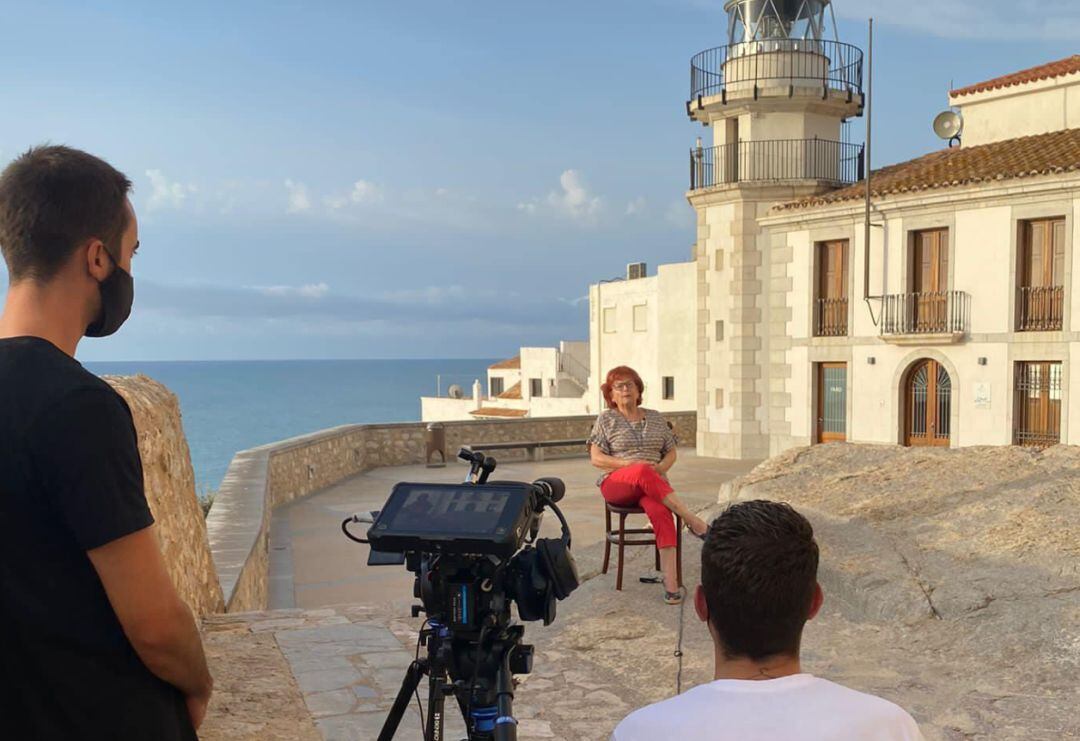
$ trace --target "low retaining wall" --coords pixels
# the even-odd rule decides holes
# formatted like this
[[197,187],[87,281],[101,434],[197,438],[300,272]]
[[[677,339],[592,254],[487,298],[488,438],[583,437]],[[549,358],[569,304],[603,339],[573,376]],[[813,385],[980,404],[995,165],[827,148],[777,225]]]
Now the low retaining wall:
[[[326,488],[352,476],[379,467],[424,463],[426,426],[425,422],[343,426],[236,453],[221,486],[207,521],[211,550],[228,612],[266,609],[268,590],[268,545],[270,518],[273,508]],[[468,444],[586,438],[596,417],[585,416],[444,422],[448,456],[453,457],[461,446]],[[681,442],[692,443],[696,438],[696,414],[688,412],[666,414]],[[509,451],[497,457],[511,461],[524,457],[524,451]],[[584,450],[552,449],[550,453],[584,453]]]

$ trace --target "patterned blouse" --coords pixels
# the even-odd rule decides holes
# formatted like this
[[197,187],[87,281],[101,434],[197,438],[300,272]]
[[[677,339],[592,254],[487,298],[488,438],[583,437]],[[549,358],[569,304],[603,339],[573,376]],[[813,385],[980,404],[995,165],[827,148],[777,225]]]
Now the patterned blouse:
[[[601,452],[618,458],[642,460],[652,463],[659,463],[669,451],[677,445],[677,439],[663,416],[655,410],[640,408],[644,415],[642,422],[630,422],[616,409],[606,409],[598,416],[587,442],[590,446],[595,445]],[[605,472],[597,481],[598,486],[606,479],[610,472]]]

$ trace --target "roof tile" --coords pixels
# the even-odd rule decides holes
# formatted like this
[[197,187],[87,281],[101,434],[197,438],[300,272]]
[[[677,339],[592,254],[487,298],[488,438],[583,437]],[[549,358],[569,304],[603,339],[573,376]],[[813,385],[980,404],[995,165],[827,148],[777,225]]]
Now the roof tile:
[[[1071,172],[1080,169],[1080,127],[971,147],[957,147],[931,153],[922,157],[874,171],[871,181],[872,197],[960,186],[985,182]],[[865,196],[865,180],[854,185],[815,196],[776,206],[778,212],[861,199]]]
[[1043,80],[1080,72],[1080,54],[1059,60],[1016,72],[972,85],[951,91],[949,95],[956,97]]
[[496,363],[490,366],[489,369],[520,369],[521,365],[520,355]]
[[471,415],[479,417],[506,417],[510,418],[525,417],[529,411],[521,409],[514,409],[491,407],[481,407],[481,408],[470,412]]
[[522,392],[521,383],[518,382],[502,393],[497,395],[497,398],[506,399],[522,399]]

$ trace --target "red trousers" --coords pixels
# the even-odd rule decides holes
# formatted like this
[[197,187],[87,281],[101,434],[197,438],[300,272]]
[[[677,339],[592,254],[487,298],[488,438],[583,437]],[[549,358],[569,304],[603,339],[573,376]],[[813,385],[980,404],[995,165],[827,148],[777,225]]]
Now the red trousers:
[[611,473],[601,484],[601,493],[605,500],[612,505],[625,507],[638,506],[644,510],[652,525],[658,548],[675,547],[677,540],[674,515],[663,503],[664,498],[674,491],[667,481],[648,464],[641,463],[618,469]]

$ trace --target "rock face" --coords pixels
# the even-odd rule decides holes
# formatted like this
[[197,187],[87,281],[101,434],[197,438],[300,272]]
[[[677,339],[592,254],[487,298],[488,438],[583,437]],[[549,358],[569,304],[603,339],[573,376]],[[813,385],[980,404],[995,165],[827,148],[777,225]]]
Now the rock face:
[[144,472],[144,482],[148,502],[154,517],[166,565],[180,595],[198,616],[222,611],[224,607],[221,591],[211,558],[205,522],[195,492],[194,478],[187,441],[183,431],[177,398],[166,387],[147,377],[139,375],[132,377],[109,377],[105,378],[126,400],[133,414]]
[[[1043,451],[1005,447],[938,450],[846,445],[828,445],[794,450],[770,460],[721,492],[726,498],[787,500],[812,519],[822,551],[821,581],[837,612],[836,625],[856,636],[872,625],[874,634],[839,642],[826,635],[817,654],[840,673],[871,671],[892,688],[892,698],[916,714],[929,738],[1059,738],[1080,736],[1080,577],[1080,448],[1060,446]],[[822,639],[821,631],[808,630],[808,636]]]

